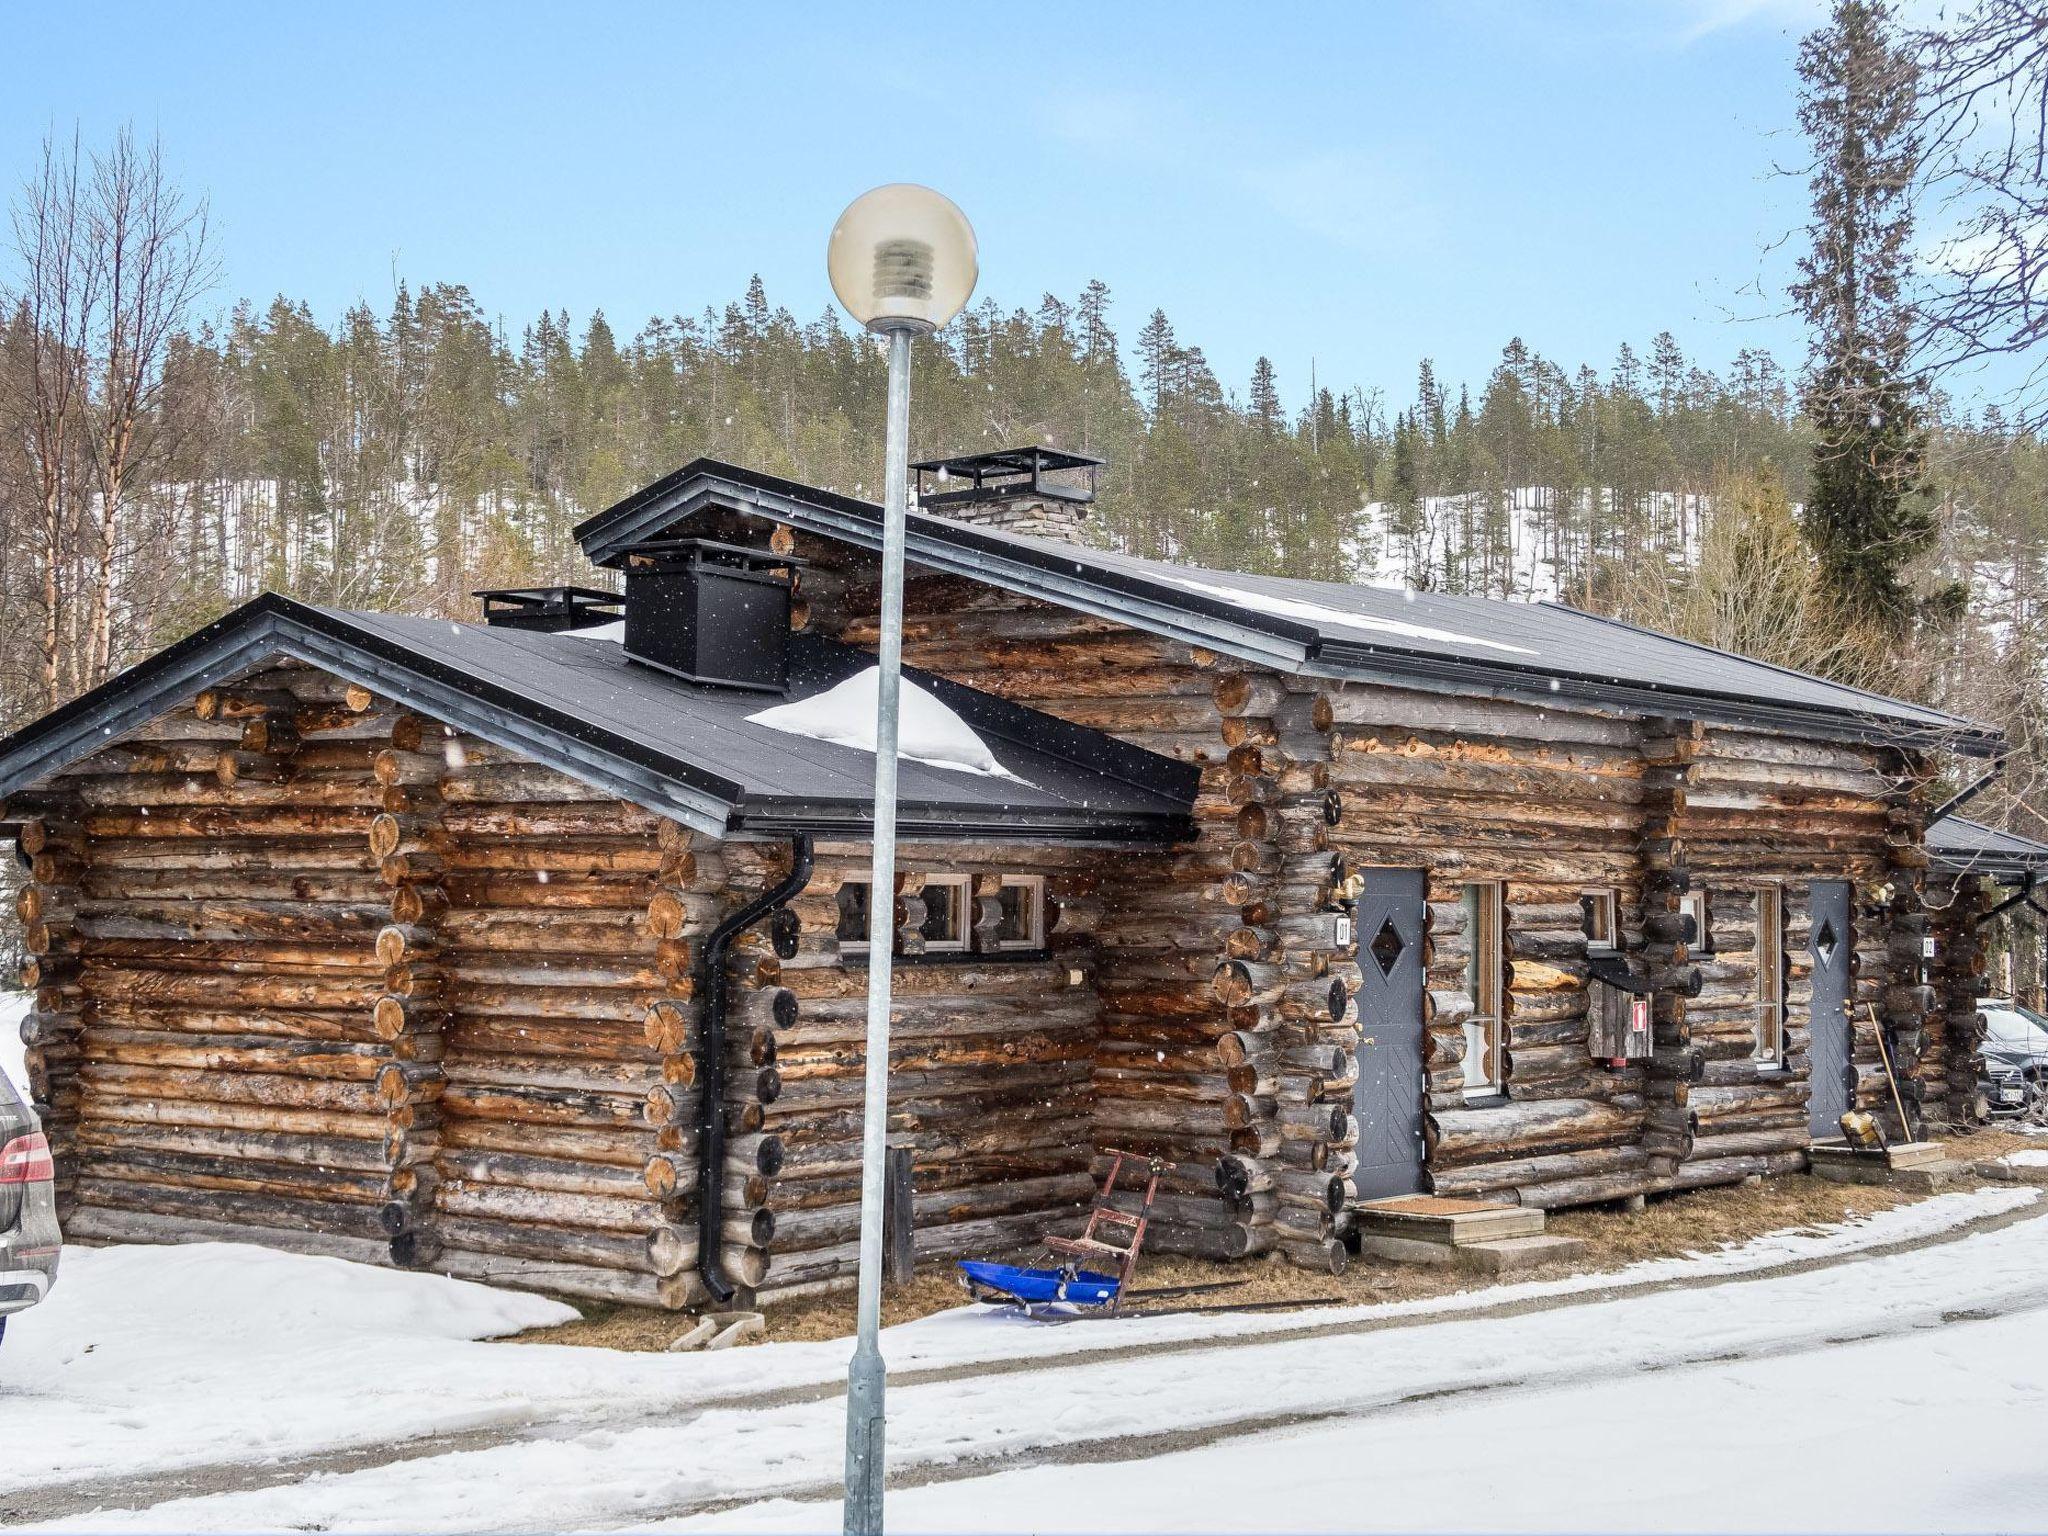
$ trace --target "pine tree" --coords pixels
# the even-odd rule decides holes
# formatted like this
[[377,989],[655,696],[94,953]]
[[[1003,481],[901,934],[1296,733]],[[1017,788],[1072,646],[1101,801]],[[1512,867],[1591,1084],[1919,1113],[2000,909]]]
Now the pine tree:
[[1906,568],[1934,540],[1936,525],[1921,487],[1924,458],[1920,383],[1906,373],[1911,318],[1902,287],[1911,259],[1916,69],[1887,0],[1835,0],[1829,24],[1806,37],[1800,52],[1800,122],[1813,152],[1809,245],[1792,291],[1810,330],[1804,408],[1813,428],[1812,482],[1802,520],[1825,579],[1853,615],[1896,637],[1908,628],[1917,610]]
[[1176,383],[1175,375],[1180,353],[1171,324],[1163,310],[1155,309],[1140,332],[1137,342],[1139,358],[1139,377],[1147,395],[1150,413],[1155,426],[1164,415],[1168,398]]
[[1273,366],[1269,358],[1262,355],[1256,359],[1250,385],[1249,408],[1252,419],[1261,431],[1269,435],[1279,428],[1282,413]]

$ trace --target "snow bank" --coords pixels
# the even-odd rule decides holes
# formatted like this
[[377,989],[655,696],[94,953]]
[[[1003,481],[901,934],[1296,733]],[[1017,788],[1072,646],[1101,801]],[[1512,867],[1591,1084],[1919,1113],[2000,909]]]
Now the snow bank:
[[521,1350],[470,1342],[573,1319],[575,1310],[553,1300],[468,1282],[234,1244],[66,1248],[57,1284],[42,1304],[10,1320],[0,1359],[0,1489],[111,1471],[135,1471],[217,1459],[251,1459],[520,1418],[532,1409]]
[[622,644],[625,637],[625,623],[622,619],[599,625],[563,632],[572,638],[603,641]]
[[1483,647],[1523,655],[1538,654],[1528,647],[1435,627],[1365,615],[1345,610],[1258,592],[1252,592],[1178,576],[1172,579],[1178,584],[1245,609],[1299,619],[1318,624],[1334,624],[1355,629],[1392,634],[1407,638]]
[[0,1075],[9,1079],[24,1099],[28,1098],[28,1085],[24,1062],[24,1046],[20,1034],[21,1023],[29,1009],[31,999],[26,993],[0,993]]
[[[747,720],[775,730],[873,753],[875,749],[880,668],[870,667],[823,692],[750,715]],[[987,776],[1015,779],[960,716],[925,689],[905,677],[901,684],[898,755],[931,765]]]

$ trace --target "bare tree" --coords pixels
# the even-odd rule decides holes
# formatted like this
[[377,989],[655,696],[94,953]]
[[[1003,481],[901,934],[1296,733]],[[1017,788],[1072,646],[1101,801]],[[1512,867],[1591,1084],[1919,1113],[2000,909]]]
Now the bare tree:
[[157,145],[141,146],[125,128],[104,154],[85,157],[75,134],[68,144],[46,139],[36,173],[12,206],[16,283],[4,296],[12,364],[0,377],[0,417],[15,475],[25,481],[34,524],[41,688],[48,705],[104,680],[117,661],[116,624],[128,592],[158,578],[162,563],[146,557],[155,544],[128,527],[132,499],[169,447],[163,392],[167,359],[199,296],[215,278],[203,202],[190,202],[167,177]]
[[2048,0],[1971,0],[1946,24],[1919,34],[1923,205],[1946,225],[1920,306],[1917,360],[1929,367],[1950,369],[2004,357],[2022,360],[2025,368],[2009,403],[2017,424],[2036,430],[2048,424],[2048,354],[2041,347],[2048,334]]

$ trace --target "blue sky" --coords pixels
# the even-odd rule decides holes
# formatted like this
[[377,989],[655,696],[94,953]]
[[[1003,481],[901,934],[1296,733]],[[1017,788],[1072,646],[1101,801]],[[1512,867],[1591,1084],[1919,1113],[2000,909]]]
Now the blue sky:
[[16,72],[0,102],[0,176],[17,185],[48,128],[100,139],[125,119],[159,133],[183,182],[209,195],[226,274],[216,302],[290,294],[329,320],[358,298],[386,304],[395,281],[460,280],[515,329],[543,306],[604,311],[626,332],[648,316],[735,298],[758,270],[773,299],[808,319],[826,305],[824,236],[846,200],[882,180],[925,180],[962,204],[982,238],[983,292],[1011,305],[1105,279],[1126,340],[1158,304],[1240,392],[1259,351],[1272,355],[1289,402],[1303,398],[1312,359],[1322,381],[1384,386],[1403,399],[1425,354],[1450,378],[1479,381],[1511,334],[1572,367],[1670,327],[1689,352],[1718,367],[1746,344],[1798,361],[1798,330],[1778,315],[1788,256],[1772,247],[1801,217],[1803,189],[1771,168],[1800,161],[1792,124],[1792,62],[1814,0],[1446,0],[1446,4],[898,5],[133,4],[16,5],[0,22],[18,56],[55,66]]

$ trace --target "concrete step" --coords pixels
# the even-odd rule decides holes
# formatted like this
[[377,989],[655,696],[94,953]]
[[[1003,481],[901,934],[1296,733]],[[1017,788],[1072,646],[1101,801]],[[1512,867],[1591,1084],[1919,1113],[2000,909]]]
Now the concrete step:
[[1457,1263],[1463,1268],[1489,1275],[1505,1275],[1579,1259],[1591,1245],[1584,1239],[1552,1234],[1544,1234],[1476,1243],[1456,1249]]
[[1543,1210],[1498,1202],[1430,1196],[1405,1196],[1366,1202],[1355,1208],[1357,1229],[1363,1234],[1455,1248],[1481,1242],[1541,1235],[1545,1227]]
[[1894,1169],[1888,1182],[1891,1187],[1917,1193],[1934,1193],[1963,1184],[1975,1184],[1974,1171],[1968,1163],[1958,1160],[1944,1160],[1915,1167]]
[[2037,1155],[2045,1159],[2039,1163],[2018,1160],[2013,1156],[1985,1159],[1971,1165],[1971,1172],[1980,1177],[2002,1181],[2048,1186],[2048,1147]]

